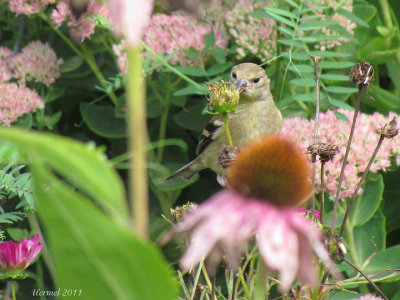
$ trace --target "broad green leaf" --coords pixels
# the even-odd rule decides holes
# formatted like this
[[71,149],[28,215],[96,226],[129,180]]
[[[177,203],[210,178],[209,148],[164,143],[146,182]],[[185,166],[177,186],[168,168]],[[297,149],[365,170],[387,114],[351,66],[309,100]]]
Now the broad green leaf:
[[316,102],[316,96],[317,95],[309,93],[311,94],[296,94],[294,95],[294,99],[301,101],[308,102]]
[[204,35],[204,39],[206,47],[210,48],[211,47],[215,44],[215,35],[213,30],[211,30],[211,32],[207,34]]
[[[400,259],[398,259],[400,256],[400,244],[386,249],[378,253],[373,257],[368,265],[364,271],[369,275],[379,273],[379,278],[390,277],[397,275],[397,277],[393,277],[392,281],[393,280],[400,280],[399,273],[393,270],[396,269],[400,269]],[[381,272],[385,270],[388,271]]]
[[349,11],[344,9],[338,9],[336,12],[341,15],[345,17],[355,23],[364,27],[369,27],[369,25],[363,20],[356,15]]
[[[88,199],[67,186],[48,172],[44,165],[33,163],[33,169],[35,190],[37,199],[39,216],[45,228],[46,238],[56,269],[56,286],[62,289],[73,287],[82,291],[81,299],[116,299],[120,300],[141,299],[145,300],[162,299],[175,299],[176,289],[176,284],[172,273],[156,248],[138,239],[132,231],[125,225],[115,223],[103,213]],[[36,152],[32,159],[40,160],[42,156]]]
[[73,56],[71,57],[61,65],[60,69],[61,73],[66,73],[71,72],[79,68],[84,62],[83,58],[80,56]]
[[311,73],[315,70],[314,69],[312,66],[303,64],[292,64],[289,66],[289,70],[293,71],[297,73]]
[[31,155],[39,152],[41,156],[41,160],[58,174],[64,177],[67,181],[71,182],[91,197],[108,213],[119,221],[125,222],[127,215],[127,208],[123,185],[118,175],[104,154],[92,145],[80,143],[74,140],[51,134],[19,130],[12,128],[0,128],[0,139],[14,143],[21,151]]
[[[370,173],[367,177],[366,181],[364,185],[364,191],[362,195],[357,197],[355,201],[351,210],[351,221],[354,226],[361,225],[365,223],[373,216],[380,205],[381,204],[384,185],[382,175],[374,173]],[[377,143],[378,139],[378,135],[374,136],[371,136],[371,144]],[[373,149],[371,149],[370,155],[372,155]]]
[[303,78],[299,78],[290,80],[289,82],[294,85],[298,86],[307,87],[315,87],[316,85],[315,80],[311,77],[305,77]]
[[321,68],[330,69],[343,69],[352,67],[356,64],[354,62],[342,61],[343,62],[333,61],[322,61],[320,62],[320,66]]
[[326,87],[326,91],[327,91],[331,93],[342,94],[347,94],[354,93],[358,92],[358,89],[354,88],[338,86],[328,86],[330,87]]
[[84,102],[80,104],[80,111],[83,118],[88,127],[94,132],[99,135],[104,137],[111,138],[117,138],[126,137],[126,123],[125,119],[116,117],[114,107],[110,105],[101,105]]
[[339,81],[349,81],[349,77],[348,75],[332,74],[321,74],[319,77],[322,79],[326,80]]
[[211,52],[215,57],[216,61],[220,64],[222,64],[226,62],[226,58],[225,54],[224,49],[217,47],[216,47],[212,49]]
[[203,129],[210,117],[209,115],[202,115],[205,105],[205,101],[198,101],[197,103],[192,105],[188,106],[186,110],[182,110],[173,116],[174,121],[182,127],[191,130],[199,132]]
[[335,111],[335,115],[338,120],[340,120],[350,123],[350,121],[346,115],[337,111]]
[[[174,68],[180,72],[186,75],[190,76],[199,77],[203,77],[206,75],[204,70],[199,67],[187,66],[175,66]],[[170,72],[170,70],[163,70],[166,72]]]
[[178,90],[174,92],[173,96],[177,96],[194,95],[192,94],[201,95],[206,95],[208,94],[208,90],[206,86],[204,85],[203,84],[203,89],[201,90],[194,86],[191,86],[191,85],[184,88]]
[[316,50],[315,51],[311,51],[311,54],[323,57],[347,57],[352,56],[348,53],[344,53],[327,50],[326,51]]
[[209,68],[207,70],[207,75],[210,76],[214,76],[218,74],[220,74],[231,68],[231,66],[232,66],[230,62],[226,62],[222,64],[215,64]]
[[364,225],[355,227],[353,231],[356,253],[351,257],[357,256],[357,265],[362,266],[365,262],[372,254],[376,252],[375,243],[379,251],[385,250],[386,244],[386,231],[385,227],[386,219],[382,213],[378,213],[367,222]]
[[399,107],[399,97],[396,95],[390,92],[375,85],[371,85],[368,89],[368,94],[373,97],[375,100],[367,103],[380,111],[382,113],[387,113],[390,111],[397,110]]

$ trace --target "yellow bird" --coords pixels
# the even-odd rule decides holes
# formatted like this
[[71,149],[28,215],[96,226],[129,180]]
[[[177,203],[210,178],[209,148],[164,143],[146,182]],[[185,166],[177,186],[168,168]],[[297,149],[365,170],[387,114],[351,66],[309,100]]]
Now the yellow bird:
[[[241,91],[240,96],[239,105],[243,105],[238,113],[230,113],[228,117],[228,124],[232,139],[233,145],[240,148],[252,142],[260,139],[266,135],[280,132],[282,125],[282,116],[273,99],[270,89],[270,80],[263,69],[258,65],[251,63],[242,63],[232,68],[230,83]],[[218,159],[223,146],[228,145],[227,135],[225,129],[222,114],[212,118],[203,131],[201,138],[196,151],[197,157],[192,161],[178,170],[165,180],[181,177],[187,181],[202,169],[209,168],[218,174],[218,181],[221,183],[226,170],[219,165]]]

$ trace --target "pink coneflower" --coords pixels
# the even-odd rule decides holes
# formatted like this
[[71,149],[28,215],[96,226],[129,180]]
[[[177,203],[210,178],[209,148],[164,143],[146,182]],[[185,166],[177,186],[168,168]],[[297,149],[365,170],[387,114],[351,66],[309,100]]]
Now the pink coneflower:
[[40,237],[37,233],[37,235],[30,239],[23,238],[20,242],[16,243],[12,241],[9,241],[0,243],[0,272],[18,271],[22,271],[26,269],[36,257],[44,246],[40,242]]
[[279,271],[280,291],[287,291],[296,278],[304,284],[314,287],[319,283],[313,257],[313,251],[328,267],[333,265],[321,241],[322,235],[321,231],[294,209],[311,193],[310,167],[305,157],[294,143],[278,136],[270,136],[246,147],[238,155],[227,174],[228,188],[216,194],[184,218],[183,222],[177,225],[177,232],[190,232],[191,244],[180,262],[184,270],[192,268],[207,256],[208,261],[215,264],[225,255],[229,264],[233,268],[239,264],[241,255],[254,235],[262,258],[268,269]]

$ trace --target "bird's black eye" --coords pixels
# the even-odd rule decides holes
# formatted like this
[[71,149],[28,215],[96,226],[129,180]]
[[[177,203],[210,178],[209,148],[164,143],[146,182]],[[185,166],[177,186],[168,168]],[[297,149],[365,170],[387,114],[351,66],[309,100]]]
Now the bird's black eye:
[[258,77],[253,79],[253,83],[258,83],[260,80],[260,78]]
[[236,72],[232,72],[232,77],[233,79],[237,79],[237,75]]

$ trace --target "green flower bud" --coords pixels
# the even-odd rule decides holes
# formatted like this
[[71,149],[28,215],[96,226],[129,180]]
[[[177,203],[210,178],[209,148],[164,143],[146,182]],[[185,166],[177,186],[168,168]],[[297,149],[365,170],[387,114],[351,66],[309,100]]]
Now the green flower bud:
[[207,83],[210,93],[209,97],[207,101],[208,105],[212,106],[217,113],[233,113],[237,112],[236,109],[239,103],[240,93],[239,95],[239,91],[228,82],[222,81],[220,82],[216,82],[209,84]]

